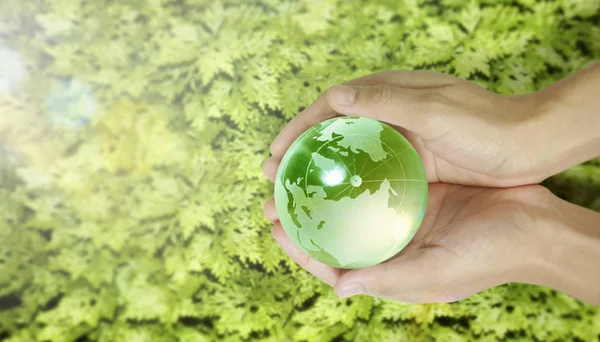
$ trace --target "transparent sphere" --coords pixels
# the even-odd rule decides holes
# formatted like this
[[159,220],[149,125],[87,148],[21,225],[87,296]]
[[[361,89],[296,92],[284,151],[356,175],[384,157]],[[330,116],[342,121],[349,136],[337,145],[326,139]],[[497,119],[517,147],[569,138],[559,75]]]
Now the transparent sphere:
[[371,266],[382,262],[392,257],[405,247],[417,232],[426,210],[428,185],[424,168],[420,159],[414,148],[399,132],[379,121],[361,117],[337,117],[317,124],[302,134],[291,146],[282,159],[275,182],[275,203],[280,222],[287,235],[298,247],[314,259],[333,267],[351,269]]

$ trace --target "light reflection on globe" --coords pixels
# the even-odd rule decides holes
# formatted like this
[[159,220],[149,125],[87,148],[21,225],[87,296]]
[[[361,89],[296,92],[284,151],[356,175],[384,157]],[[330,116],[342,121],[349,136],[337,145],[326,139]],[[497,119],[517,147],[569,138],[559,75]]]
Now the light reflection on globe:
[[425,171],[419,156],[410,143],[398,132],[384,123],[363,117],[338,117],[320,123],[303,133],[291,146],[282,159],[275,182],[275,204],[281,225],[294,244],[314,259],[331,266],[345,269],[368,267],[382,262],[394,256],[406,246],[417,232],[425,213],[428,187]]

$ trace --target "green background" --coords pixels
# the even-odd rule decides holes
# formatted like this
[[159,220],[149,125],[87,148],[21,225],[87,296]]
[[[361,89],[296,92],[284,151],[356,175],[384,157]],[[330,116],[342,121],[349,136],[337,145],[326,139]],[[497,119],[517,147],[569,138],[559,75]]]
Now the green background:
[[[527,93],[555,82],[600,57],[600,4],[598,0],[511,1],[413,0],[349,1],[33,0],[2,0],[0,7],[0,59],[4,73],[0,78],[0,191],[0,341],[231,341],[254,340],[283,341],[464,341],[596,341],[600,332],[600,310],[546,288],[517,284],[501,286],[452,304],[411,305],[363,296],[339,300],[329,287],[292,263],[270,236],[270,225],[262,216],[262,205],[273,193],[272,185],[264,179],[260,167],[268,155],[268,145],[286,122],[330,86],[364,74],[391,69],[430,69],[461,76],[501,94]],[[544,182],[560,197],[600,211],[600,163],[598,159],[573,168]]]

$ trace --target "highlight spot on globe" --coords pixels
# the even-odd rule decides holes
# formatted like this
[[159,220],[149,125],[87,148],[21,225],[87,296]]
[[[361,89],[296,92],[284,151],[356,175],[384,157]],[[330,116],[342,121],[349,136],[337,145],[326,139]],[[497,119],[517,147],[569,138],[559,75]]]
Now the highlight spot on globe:
[[306,131],[293,143],[283,157],[275,180],[275,206],[283,229],[295,245],[314,259],[335,268],[352,269],[373,266],[391,258],[403,249],[416,234],[425,214],[428,197],[428,185],[426,175],[421,159],[409,141],[396,130],[383,122],[363,117],[341,116],[317,124]]

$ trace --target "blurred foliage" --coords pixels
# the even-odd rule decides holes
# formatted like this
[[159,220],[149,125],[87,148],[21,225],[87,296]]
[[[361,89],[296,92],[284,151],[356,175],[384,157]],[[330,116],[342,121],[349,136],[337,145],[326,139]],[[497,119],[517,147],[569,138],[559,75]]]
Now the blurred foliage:
[[[339,300],[329,288],[290,261],[270,236],[270,225],[262,216],[262,204],[272,194],[272,187],[262,176],[260,165],[268,156],[268,146],[283,124],[331,85],[357,76],[388,69],[430,69],[457,75],[503,94],[519,94],[537,90],[574,72],[600,56],[600,0],[495,0],[261,1],[89,0],[3,0],[0,6],[0,172],[0,341],[244,341],[249,339],[271,341],[451,341],[476,340],[545,341],[595,341],[600,333],[600,310],[546,288],[510,283],[451,304],[411,305],[363,296]],[[600,162],[595,160],[573,168],[545,182],[558,196],[600,211]]]

